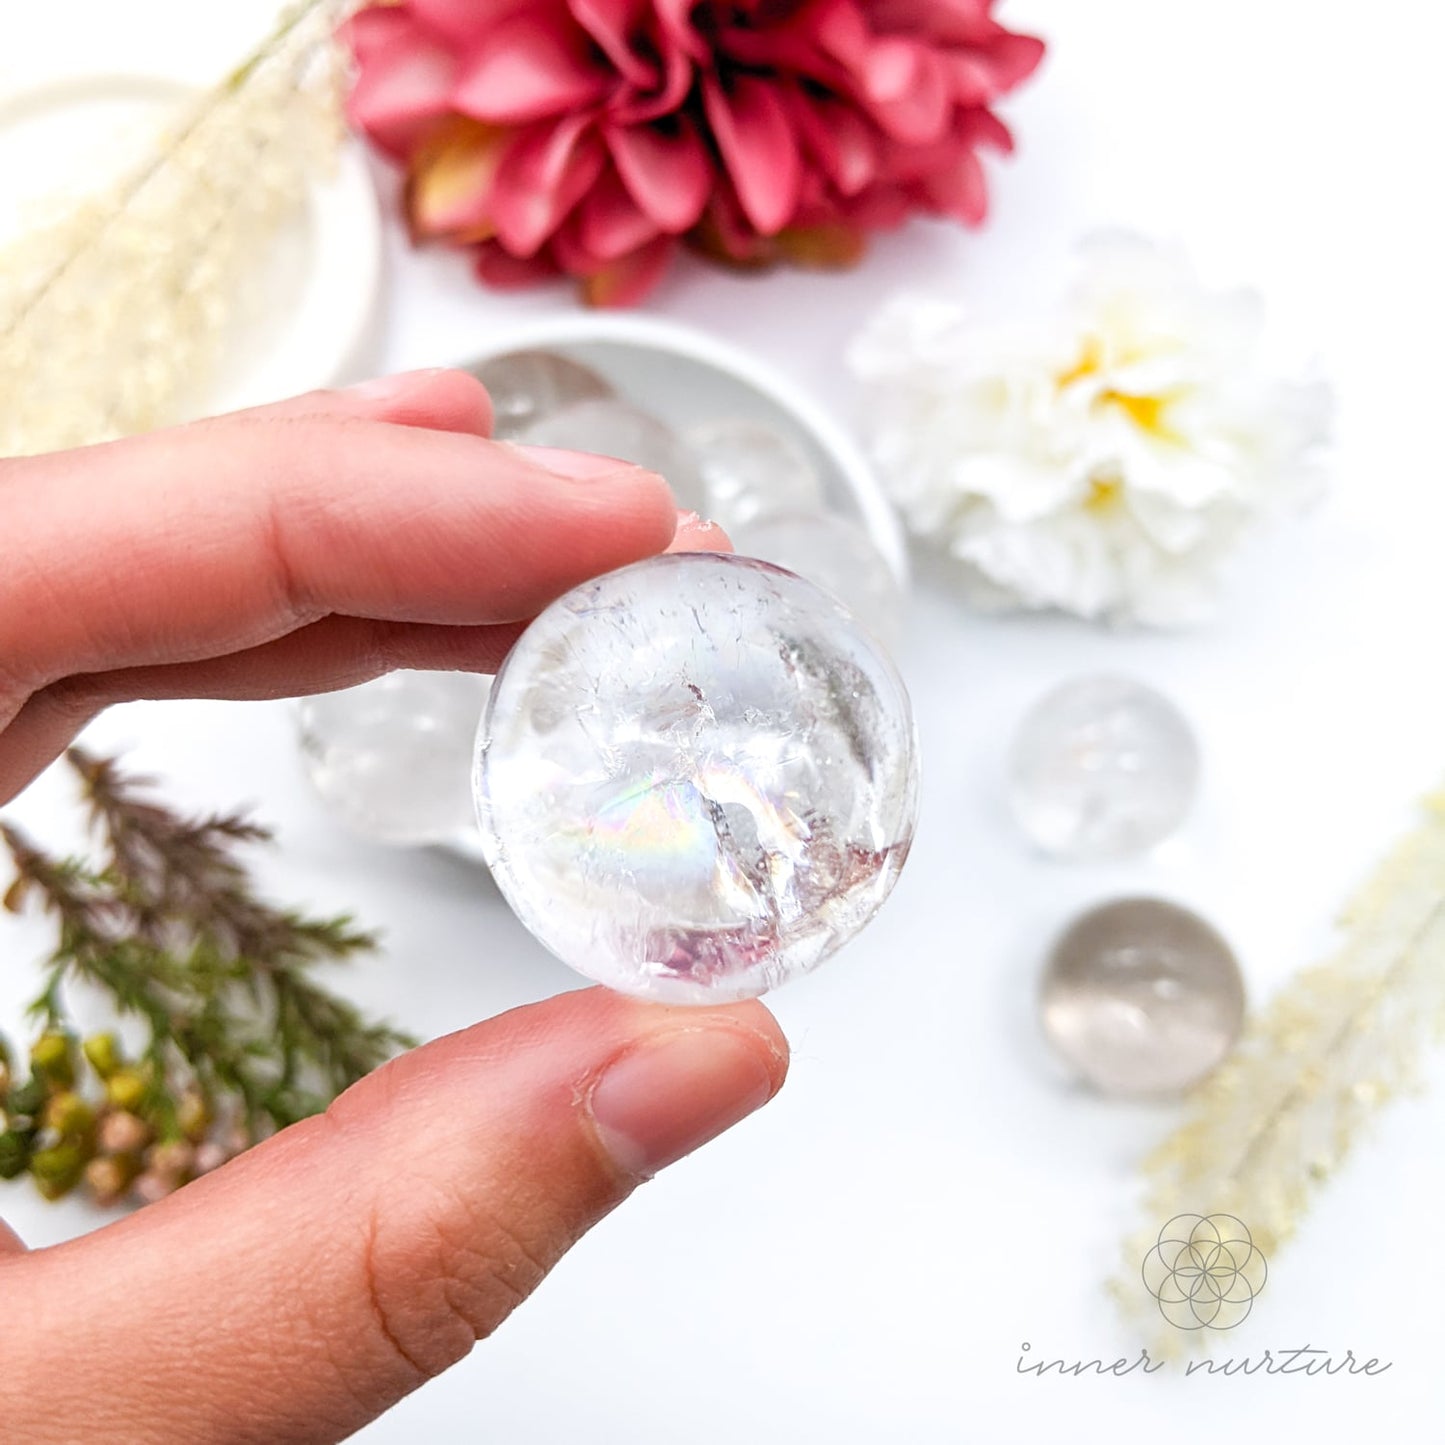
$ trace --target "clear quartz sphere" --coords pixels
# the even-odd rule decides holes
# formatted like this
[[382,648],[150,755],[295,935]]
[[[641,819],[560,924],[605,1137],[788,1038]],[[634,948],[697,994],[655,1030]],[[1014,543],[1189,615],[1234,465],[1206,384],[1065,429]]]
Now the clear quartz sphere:
[[702,512],[705,506],[704,485],[693,457],[674,432],[656,418],[624,401],[602,399],[582,401],[537,419],[514,438],[521,444],[546,446],[618,458],[657,473],[667,481],[679,508]]
[[524,924],[556,955],[584,975],[618,990],[670,1003],[713,1003],[758,995],[816,967],[864,926],[889,895],[912,843],[919,794],[916,744],[908,692],[891,662],[832,597],[799,578],[752,559],[701,552],[657,557],[586,583],[552,605],[527,629],[499,672],[479,741],[474,781],[485,856],[500,888]]
[[561,354],[540,350],[528,350],[505,354],[473,365],[468,370],[487,387],[494,409],[493,435],[500,440],[514,440],[538,420],[579,402],[612,398],[616,392],[601,374]]
[[1243,1024],[1245,1000],[1242,976],[1233,952],[1217,931],[1196,913],[1159,899],[1125,899],[1098,907],[1080,917],[1054,946],[1040,993],[1043,1025],[1051,1045],[1086,1082],[1107,1093],[1141,1096],[1175,1093],[1197,1083],[1222,1061],[1236,1043]]
[[304,699],[299,706],[300,747],[311,783],[332,812],[353,831],[372,840],[406,847],[448,842],[474,828],[469,781],[476,732],[489,695],[491,678],[471,673],[399,671],[354,688]]
[[1197,792],[1200,764],[1198,745],[1188,722],[1171,701],[1149,687],[1125,678],[1098,676],[1072,680],[1045,696],[1025,717],[1014,740],[1010,773],[1011,802],[1020,827],[1039,848],[1056,856],[1080,861],[1121,859],[1142,853],[1173,833],[1185,819]]
[[705,491],[704,515],[731,531],[775,512],[820,512],[825,504],[819,473],[798,441],[779,428],[746,419],[723,419],[690,429],[683,439],[697,461]]
[[766,515],[730,534],[738,554],[759,558],[800,575],[836,595],[875,636],[886,645],[894,648],[903,637],[905,597],[891,566],[866,531],[858,524],[837,515],[792,511]]

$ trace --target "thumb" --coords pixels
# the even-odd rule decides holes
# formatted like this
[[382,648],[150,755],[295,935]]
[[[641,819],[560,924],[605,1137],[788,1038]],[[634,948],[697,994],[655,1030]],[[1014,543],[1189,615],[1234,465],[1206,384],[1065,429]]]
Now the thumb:
[[[661,1008],[592,989],[524,1008],[433,1043],[391,1063],[344,1094],[326,1114],[296,1125],[157,1205],[71,1244],[0,1260],[0,1417],[6,1438],[327,1442],[348,1434],[459,1358],[500,1323],[579,1237],[644,1179],[764,1104],[786,1073],[787,1046],[771,1016],[757,1003],[709,1010]],[[76,1391],[76,1362],[83,1362],[84,1391]]]

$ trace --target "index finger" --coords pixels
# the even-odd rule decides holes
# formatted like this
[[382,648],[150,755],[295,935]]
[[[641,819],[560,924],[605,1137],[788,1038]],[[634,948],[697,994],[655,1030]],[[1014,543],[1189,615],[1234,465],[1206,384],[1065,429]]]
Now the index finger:
[[0,462],[0,686],[23,695],[69,674],[203,658],[254,647],[329,614],[466,625],[519,621],[581,580],[667,548],[677,520],[664,480],[623,462],[520,449],[475,436],[425,430],[348,416],[288,414],[284,408],[254,412],[75,452]]

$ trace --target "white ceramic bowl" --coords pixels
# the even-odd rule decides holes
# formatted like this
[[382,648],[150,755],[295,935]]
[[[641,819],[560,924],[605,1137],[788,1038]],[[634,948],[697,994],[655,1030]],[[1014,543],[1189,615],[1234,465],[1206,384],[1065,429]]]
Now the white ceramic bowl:
[[524,324],[493,337],[477,354],[461,359],[465,365],[519,351],[538,349],[559,352],[599,371],[633,403],[679,430],[710,421],[736,417],[757,420],[788,431],[809,453],[823,479],[830,508],[864,525],[904,588],[908,580],[907,554],[900,526],[861,451],[836,422],[795,383],[759,357],[693,328],[632,313],[582,312]]
[[[755,356],[703,333],[677,324],[632,314],[577,313],[517,326],[495,335],[485,347],[458,362],[466,366],[518,351],[545,350],[564,354],[600,372],[635,404],[677,429],[731,417],[754,419],[786,431],[802,446],[819,470],[829,508],[864,525],[904,588],[908,580],[907,555],[900,527],[860,450],[843,430],[793,382]],[[476,862],[482,862],[480,836],[471,830],[441,846]]]

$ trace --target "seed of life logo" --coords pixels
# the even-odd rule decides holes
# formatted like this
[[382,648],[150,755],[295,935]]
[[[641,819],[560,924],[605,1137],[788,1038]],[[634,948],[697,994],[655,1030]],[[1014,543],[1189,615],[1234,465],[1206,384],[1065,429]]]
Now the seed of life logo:
[[1181,1214],[1169,1220],[1161,1229],[1155,1246],[1147,1254],[1142,1265],[1142,1279],[1168,1322],[1181,1330],[1231,1329],[1246,1319],[1267,1278],[1266,1258],[1254,1244],[1249,1230],[1240,1220],[1228,1214]]

